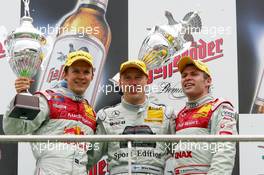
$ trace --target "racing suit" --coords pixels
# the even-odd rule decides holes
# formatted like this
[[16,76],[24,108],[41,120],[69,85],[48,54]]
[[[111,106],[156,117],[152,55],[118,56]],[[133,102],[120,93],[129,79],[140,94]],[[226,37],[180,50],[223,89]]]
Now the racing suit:
[[[186,106],[179,112],[176,118],[176,134],[187,135],[195,134],[200,135],[216,134],[221,135],[230,135],[237,134],[236,123],[236,114],[230,102],[218,99],[215,99],[209,95],[207,95],[193,102],[187,102]],[[223,175],[231,175],[233,169],[236,150],[235,147],[235,143],[227,142],[207,143],[209,142],[181,142],[173,144],[173,150],[175,161],[175,166],[174,173],[183,175],[198,174]]]
[[[45,135],[61,135],[65,134],[80,135],[87,135],[94,134],[96,127],[96,117],[94,112],[86,100],[79,96],[73,94],[73,92],[66,88],[61,87],[54,89],[36,93],[39,98],[39,105],[41,110],[34,120],[30,121],[8,117],[12,104],[11,103],[3,119],[3,127],[5,134],[22,134]],[[32,143],[31,146],[34,156],[37,160],[35,172],[35,175],[86,175],[87,173],[86,166],[88,158],[87,151],[91,143],[60,143],[50,142],[46,143]]]
[[[97,124],[96,134],[106,134],[110,135],[129,134],[166,134],[171,133],[170,128],[170,121],[173,117],[173,110],[165,105],[152,102],[148,99],[141,105],[131,105],[122,98],[121,103],[117,104],[116,106],[102,109],[97,113]],[[167,154],[166,143],[154,142],[132,142],[131,158],[132,160],[132,171],[133,175],[163,175],[165,160]],[[107,154],[108,158],[110,175],[119,175],[128,174],[128,149],[127,142],[109,142],[101,144],[100,149],[94,151],[95,162],[103,156],[101,155]]]

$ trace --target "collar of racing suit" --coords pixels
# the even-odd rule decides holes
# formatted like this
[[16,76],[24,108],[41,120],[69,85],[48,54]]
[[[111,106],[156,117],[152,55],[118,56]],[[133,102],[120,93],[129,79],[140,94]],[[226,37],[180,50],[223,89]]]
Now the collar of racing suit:
[[200,106],[213,100],[214,99],[211,94],[208,94],[194,101],[190,101],[186,102],[186,107],[187,109],[199,107]]
[[121,99],[121,103],[123,107],[128,109],[129,110],[134,110],[140,112],[141,112],[145,111],[148,105],[148,101],[149,101],[148,97],[146,95],[146,99],[144,103],[143,104],[135,105],[132,104],[128,102],[122,97]]
[[61,92],[61,93],[67,97],[71,98],[73,101],[81,101],[85,98],[84,97],[83,95],[78,95],[74,93],[74,92],[69,89],[62,86],[58,88],[57,87],[57,91]]

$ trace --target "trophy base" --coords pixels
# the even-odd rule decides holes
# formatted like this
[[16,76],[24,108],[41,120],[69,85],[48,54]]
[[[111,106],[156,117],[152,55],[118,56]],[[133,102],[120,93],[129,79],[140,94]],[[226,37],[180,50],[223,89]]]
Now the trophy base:
[[40,111],[39,104],[39,98],[35,96],[29,95],[27,95],[17,94],[14,99],[13,104],[13,106],[9,115],[9,117],[20,119],[30,120],[34,120]]

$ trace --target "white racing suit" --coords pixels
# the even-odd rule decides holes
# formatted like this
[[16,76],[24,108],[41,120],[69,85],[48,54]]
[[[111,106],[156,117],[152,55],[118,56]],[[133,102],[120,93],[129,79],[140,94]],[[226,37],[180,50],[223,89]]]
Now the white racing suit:
[[[12,105],[11,103],[3,119],[3,127],[5,134],[22,134],[45,135],[61,135],[65,134],[84,135],[93,135],[96,127],[96,118],[93,109],[89,106],[88,102],[81,97],[73,94],[71,91],[65,88],[56,88],[58,89],[49,90],[36,94],[39,98],[39,105],[41,110],[34,120],[30,121],[8,117]],[[31,145],[34,156],[37,162],[36,164],[35,175],[87,175],[86,167],[88,158],[87,155],[87,149],[95,146],[90,143],[74,143],[44,142],[42,143],[32,143]]]
[[[179,112],[176,118],[176,134],[185,135],[206,135],[210,134],[221,135],[230,135],[237,134],[236,123],[236,114],[230,102],[218,99],[215,99],[209,95],[207,95],[193,102],[187,102],[186,107]],[[180,142],[173,144],[173,150],[175,161],[175,165],[174,174],[177,175],[205,174],[212,175],[231,175],[233,169],[236,150],[234,142],[215,142],[211,143],[205,142]]]
[[[173,116],[173,109],[161,104],[156,104],[147,100],[141,105],[133,105],[128,103],[122,98],[121,103],[116,105],[117,106],[101,109],[97,114],[97,118],[98,126],[97,124],[96,134],[120,135],[121,134],[151,134],[149,135],[167,134],[171,133],[170,128],[170,120]],[[132,151],[131,155],[132,163],[132,174],[135,175],[163,175],[164,171],[165,159],[167,155],[167,151],[166,143],[156,142],[132,142]],[[95,163],[102,155],[107,154],[108,158],[110,175],[122,175],[128,174],[128,149],[127,142],[110,142],[101,144],[100,150],[94,150]]]

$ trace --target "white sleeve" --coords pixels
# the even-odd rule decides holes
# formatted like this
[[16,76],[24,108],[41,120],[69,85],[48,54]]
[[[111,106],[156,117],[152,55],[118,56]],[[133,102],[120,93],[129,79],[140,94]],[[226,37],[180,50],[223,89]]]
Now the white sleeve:
[[[108,150],[108,146],[107,142],[98,142],[98,147],[97,148],[90,151],[88,151],[88,161],[87,168],[88,170],[94,165],[106,154]],[[104,108],[97,113],[97,120],[96,135],[105,135],[107,134],[105,129],[104,126],[102,119],[102,115],[104,115]],[[97,144],[97,143],[95,143],[93,144]]]
[[20,135],[23,134],[30,134],[37,130],[45,120],[47,120],[49,116],[49,107],[47,101],[45,97],[41,95],[35,95],[39,97],[39,103],[40,111],[34,120],[30,120],[18,119],[9,117],[10,111],[13,105],[12,102],[9,105],[5,114],[3,118],[3,129],[5,134],[15,135],[16,134]]
[[[211,163],[208,175],[223,174],[227,175],[231,175],[233,170],[235,158],[236,150],[236,143],[234,142],[217,142],[216,147],[217,145],[217,152],[213,154]],[[237,133],[236,122],[236,118],[237,114],[231,105],[223,103],[214,113],[212,117],[213,117],[212,123],[211,134],[222,135],[236,135]]]

